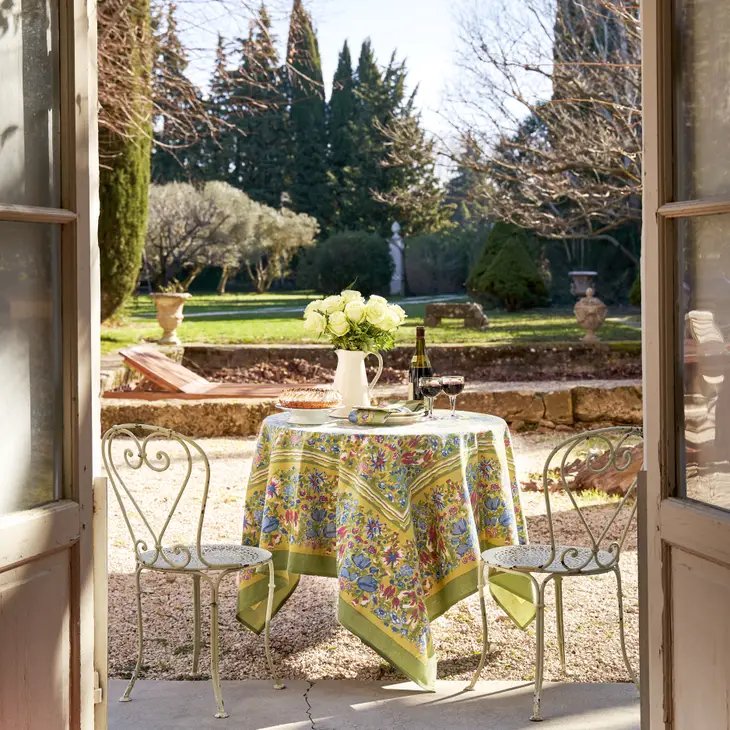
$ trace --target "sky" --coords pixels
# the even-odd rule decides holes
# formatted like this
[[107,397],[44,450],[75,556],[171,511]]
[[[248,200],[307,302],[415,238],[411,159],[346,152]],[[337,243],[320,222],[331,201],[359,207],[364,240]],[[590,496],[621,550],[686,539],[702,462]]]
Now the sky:
[[[445,131],[446,125],[440,113],[444,105],[444,95],[456,75],[455,59],[457,42],[456,0],[305,0],[305,5],[311,13],[317,31],[325,83],[329,94],[339,52],[347,38],[355,65],[363,39],[370,37],[378,62],[386,65],[393,50],[397,50],[399,58],[406,58],[410,89],[418,85],[417,106],[422,110],[424,127],[433,134]],[[213,64],[213,51],[218,31],[228,40],[245,32],[245,21],[213,3],[204,22],[199,22],[190,40],[199,49],[190,69],[192,80],[200,86],[207,87]],[[282,54],[285,47],[288,25],[289,0],[271,0],[267,4],[274,19],[274,28]],[[196,3],[196,13],[200,6]]]

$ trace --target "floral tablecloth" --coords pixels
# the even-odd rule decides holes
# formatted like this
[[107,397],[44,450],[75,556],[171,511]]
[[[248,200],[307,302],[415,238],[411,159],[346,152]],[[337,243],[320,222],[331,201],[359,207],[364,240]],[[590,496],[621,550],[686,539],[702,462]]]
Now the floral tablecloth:
[[[272,552],[276,569],[276,611],[297,586],[300,574],[331,576],[339,579],[338,617],[341,623],[421,686],[432,689],[437,675],[430,622],[460,600],[476,591],[478,553],[488,547],[526,542],[527,537],[514,470],[509,430],[502,418],[461,412],[458,419],[443,418],[399,427],[367,427],[338,422],[317,426],[289,425],[286,413],[268,417],[262,425],[245,499],[243,544],[260,546]],[[531,587],[524,576],[491,574],[490,589],[500,605],[523,628],[534,618]],[[237,618],[255,631],[263,629],[267,575],[251,571],[241,574]]]

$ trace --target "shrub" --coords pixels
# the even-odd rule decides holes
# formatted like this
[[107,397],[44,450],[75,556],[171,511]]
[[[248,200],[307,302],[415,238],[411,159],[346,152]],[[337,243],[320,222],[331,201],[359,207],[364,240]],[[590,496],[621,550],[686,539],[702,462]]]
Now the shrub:
[[495,300],[509,311],[513,311],[545,304],[547,300],[547,288],[536,263],[530,254],[525,243],[518,238],[505,245],[498,251],[485,271],[479,276],[472,279],[472,294],[477,300],[482,295]]
[[304,287],[316,289],[322,293],[333,294],[350,287],[357,289],[365,296],[375,293],[387,292],[394,268],[387,242],[378,235],[360,231],[348,231],[334,234],[320,243],[302,260],[299,281]]
[[473,228],[461,228],[430,234],[425,234],[406,239],[405,262],[406,278],[409,292],[416,295],[450,293],[464,291],[467,276],[474,252],[480,241],[480,230]]
[[485,306],[503,306],[510,311],[546,304],[548,300],[548,289],[544,278],[536,261],[536,252],[537,242],[523,229],[508,223],[497,222],[492,228],[487,237],[480,257],[472,269],[467,284],[470,295]]
[[629,293],[629,302],[633,305],[639,307],[641,306],[641,273],[639,269]]

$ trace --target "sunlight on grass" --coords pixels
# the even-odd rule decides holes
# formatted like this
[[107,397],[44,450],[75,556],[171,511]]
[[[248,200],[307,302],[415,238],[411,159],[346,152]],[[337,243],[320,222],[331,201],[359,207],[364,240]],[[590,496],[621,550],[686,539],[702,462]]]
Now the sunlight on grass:
[[[197,295],[185,307],[186,319],[178,330],[182,341],[218,344],[252,344],[275,343],[301,344],[316,342],[303,333],[301,311],[316,294],[307,292],[255,294]],[[484,332],[465,329],[460,320],[444,320],[440,326],[428,328],[428,343],[433,344],[499,344],[539,342],[578,342],[583,334],[570,310],[534,310],[520,313],[488,312],[491,326]],[[101,348],[104,354],[147,339],[156,339],[161,333],[155,320],[154,305],[149,296],[139,296],[129,302],[116,324],[102,326]],[[602,340],[636,342],[641,338],[640,330],[634,324],[635,318],[629,316],[605,323],[599,334]],[[408,319],[397,335],[397,343],[409,344],[415,342],[415,326],[423,324],[425,305],[404,303]],[[280,311],[281,307],[296,309],[290,312]]]

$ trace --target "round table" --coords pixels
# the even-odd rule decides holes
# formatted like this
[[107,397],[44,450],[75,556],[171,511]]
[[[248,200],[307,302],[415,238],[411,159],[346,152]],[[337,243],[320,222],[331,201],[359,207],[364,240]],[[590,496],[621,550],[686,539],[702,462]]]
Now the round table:
[[[477,588],[477,568],[480,551],[495,546],[527,542],[507,423],[494,416],[462,412],[453,420],[446,411],[435,411],[438,418],[401,426],[356,426],[340,420],[317,426],[289,424],[287,413],[270,416],[263,422],[245,497],[243,543],[271,550],[277,572],[276,611],[295,589],[300,574],[332,576],[339,580],[338,617],[341,623],[421,686],[432,689],[437,671],[429,623]],[[526,626],[534,615],[530,584],[519,575],[490,576],[491,593],[520,626]],[[249,570],[241,576],[237,618],[255,631],[262,630],[267,582],[264,575]]]

